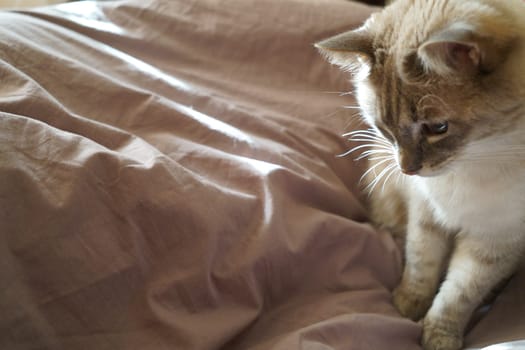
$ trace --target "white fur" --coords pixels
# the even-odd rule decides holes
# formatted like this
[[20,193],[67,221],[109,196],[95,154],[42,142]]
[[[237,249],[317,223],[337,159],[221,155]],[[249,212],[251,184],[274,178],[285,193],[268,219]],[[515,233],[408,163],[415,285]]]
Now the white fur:
[[496,235],[500,238],[504,235],[522,233],[522,222],[525,212],[525,185],[523,181],[525,177],[525,168],[518,168],[510,174],[497,174],[488,167],[495,166],[487,164],[456,171],[450,174],[433,177],[412,177],[409,182],[417,187],[434,210],[435,217],[441,223],[452,230],[462,229],[466,233],[473,235]]

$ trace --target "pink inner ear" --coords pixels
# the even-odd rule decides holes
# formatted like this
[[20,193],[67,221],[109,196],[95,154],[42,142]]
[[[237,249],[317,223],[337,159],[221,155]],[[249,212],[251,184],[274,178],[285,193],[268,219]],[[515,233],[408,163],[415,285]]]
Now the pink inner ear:
[[452,42],[448,42],[450,43],[446,43],[446,47],[448,54],[448,64],[449,64],[456,68],[467,67],[472,67],[470,66],[478,67],[480,62],[480,57],[479,52],[476,47],[472,46],[468,44]]

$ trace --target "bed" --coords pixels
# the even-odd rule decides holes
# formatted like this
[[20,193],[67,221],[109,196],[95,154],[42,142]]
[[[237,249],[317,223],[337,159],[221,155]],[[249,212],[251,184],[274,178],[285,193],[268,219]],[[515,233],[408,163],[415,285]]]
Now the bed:
[[[0,11],[0,349],[157,350],[169,349],[306,350],[419,350],[420,325],[401,317],[391,303],[391,292],[400,277],[402,262],[400,249],[389,233],[370,226],[358,182],[365,164],[340,156],[352,146],[341,134],[363,127],[358,121],[348,78],[322,60],[311,43],[340,31],[357,27],[376,7],[343,0],[132,0],[101,2],[85,1],[21,11]],[[466,346],[472,349],[525,338],[525,267],[517,273],[466,335]]]

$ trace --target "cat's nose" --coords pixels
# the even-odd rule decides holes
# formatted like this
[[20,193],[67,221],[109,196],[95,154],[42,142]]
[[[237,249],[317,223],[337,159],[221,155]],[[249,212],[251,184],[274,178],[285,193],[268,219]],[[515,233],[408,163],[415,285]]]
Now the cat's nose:
[[412,175],[416,175],[422,167],[419,165],[420,166],[416,166],[405,168],[401,168],[401,170],[404,174],[412,176]]
[[416,146],[408,144],[410,145],[403,147],[399,149],[398,160],[399,167],[402,172],[407,175],[416,175],[422,168],[422,154],[420,149]]

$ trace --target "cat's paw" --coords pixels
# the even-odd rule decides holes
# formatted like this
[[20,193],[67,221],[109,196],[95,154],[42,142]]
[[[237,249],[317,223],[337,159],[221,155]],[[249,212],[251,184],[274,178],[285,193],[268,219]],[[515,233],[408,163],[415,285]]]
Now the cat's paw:
[[393,301],[395,306],[402,316],[409,318],[415,321],[422,319],[432,304],[433,296],[422,295],[411,289],[405,287],[402,283],[401,285],[394,290],[393,297]]
[[453,330],[453,328],[448,328],[441,325],[430,322],[425,319],[423,323],[423,328],[422,345],[424,350],[458,350],[462,349],[463,343],[463,337],[458,332]]

